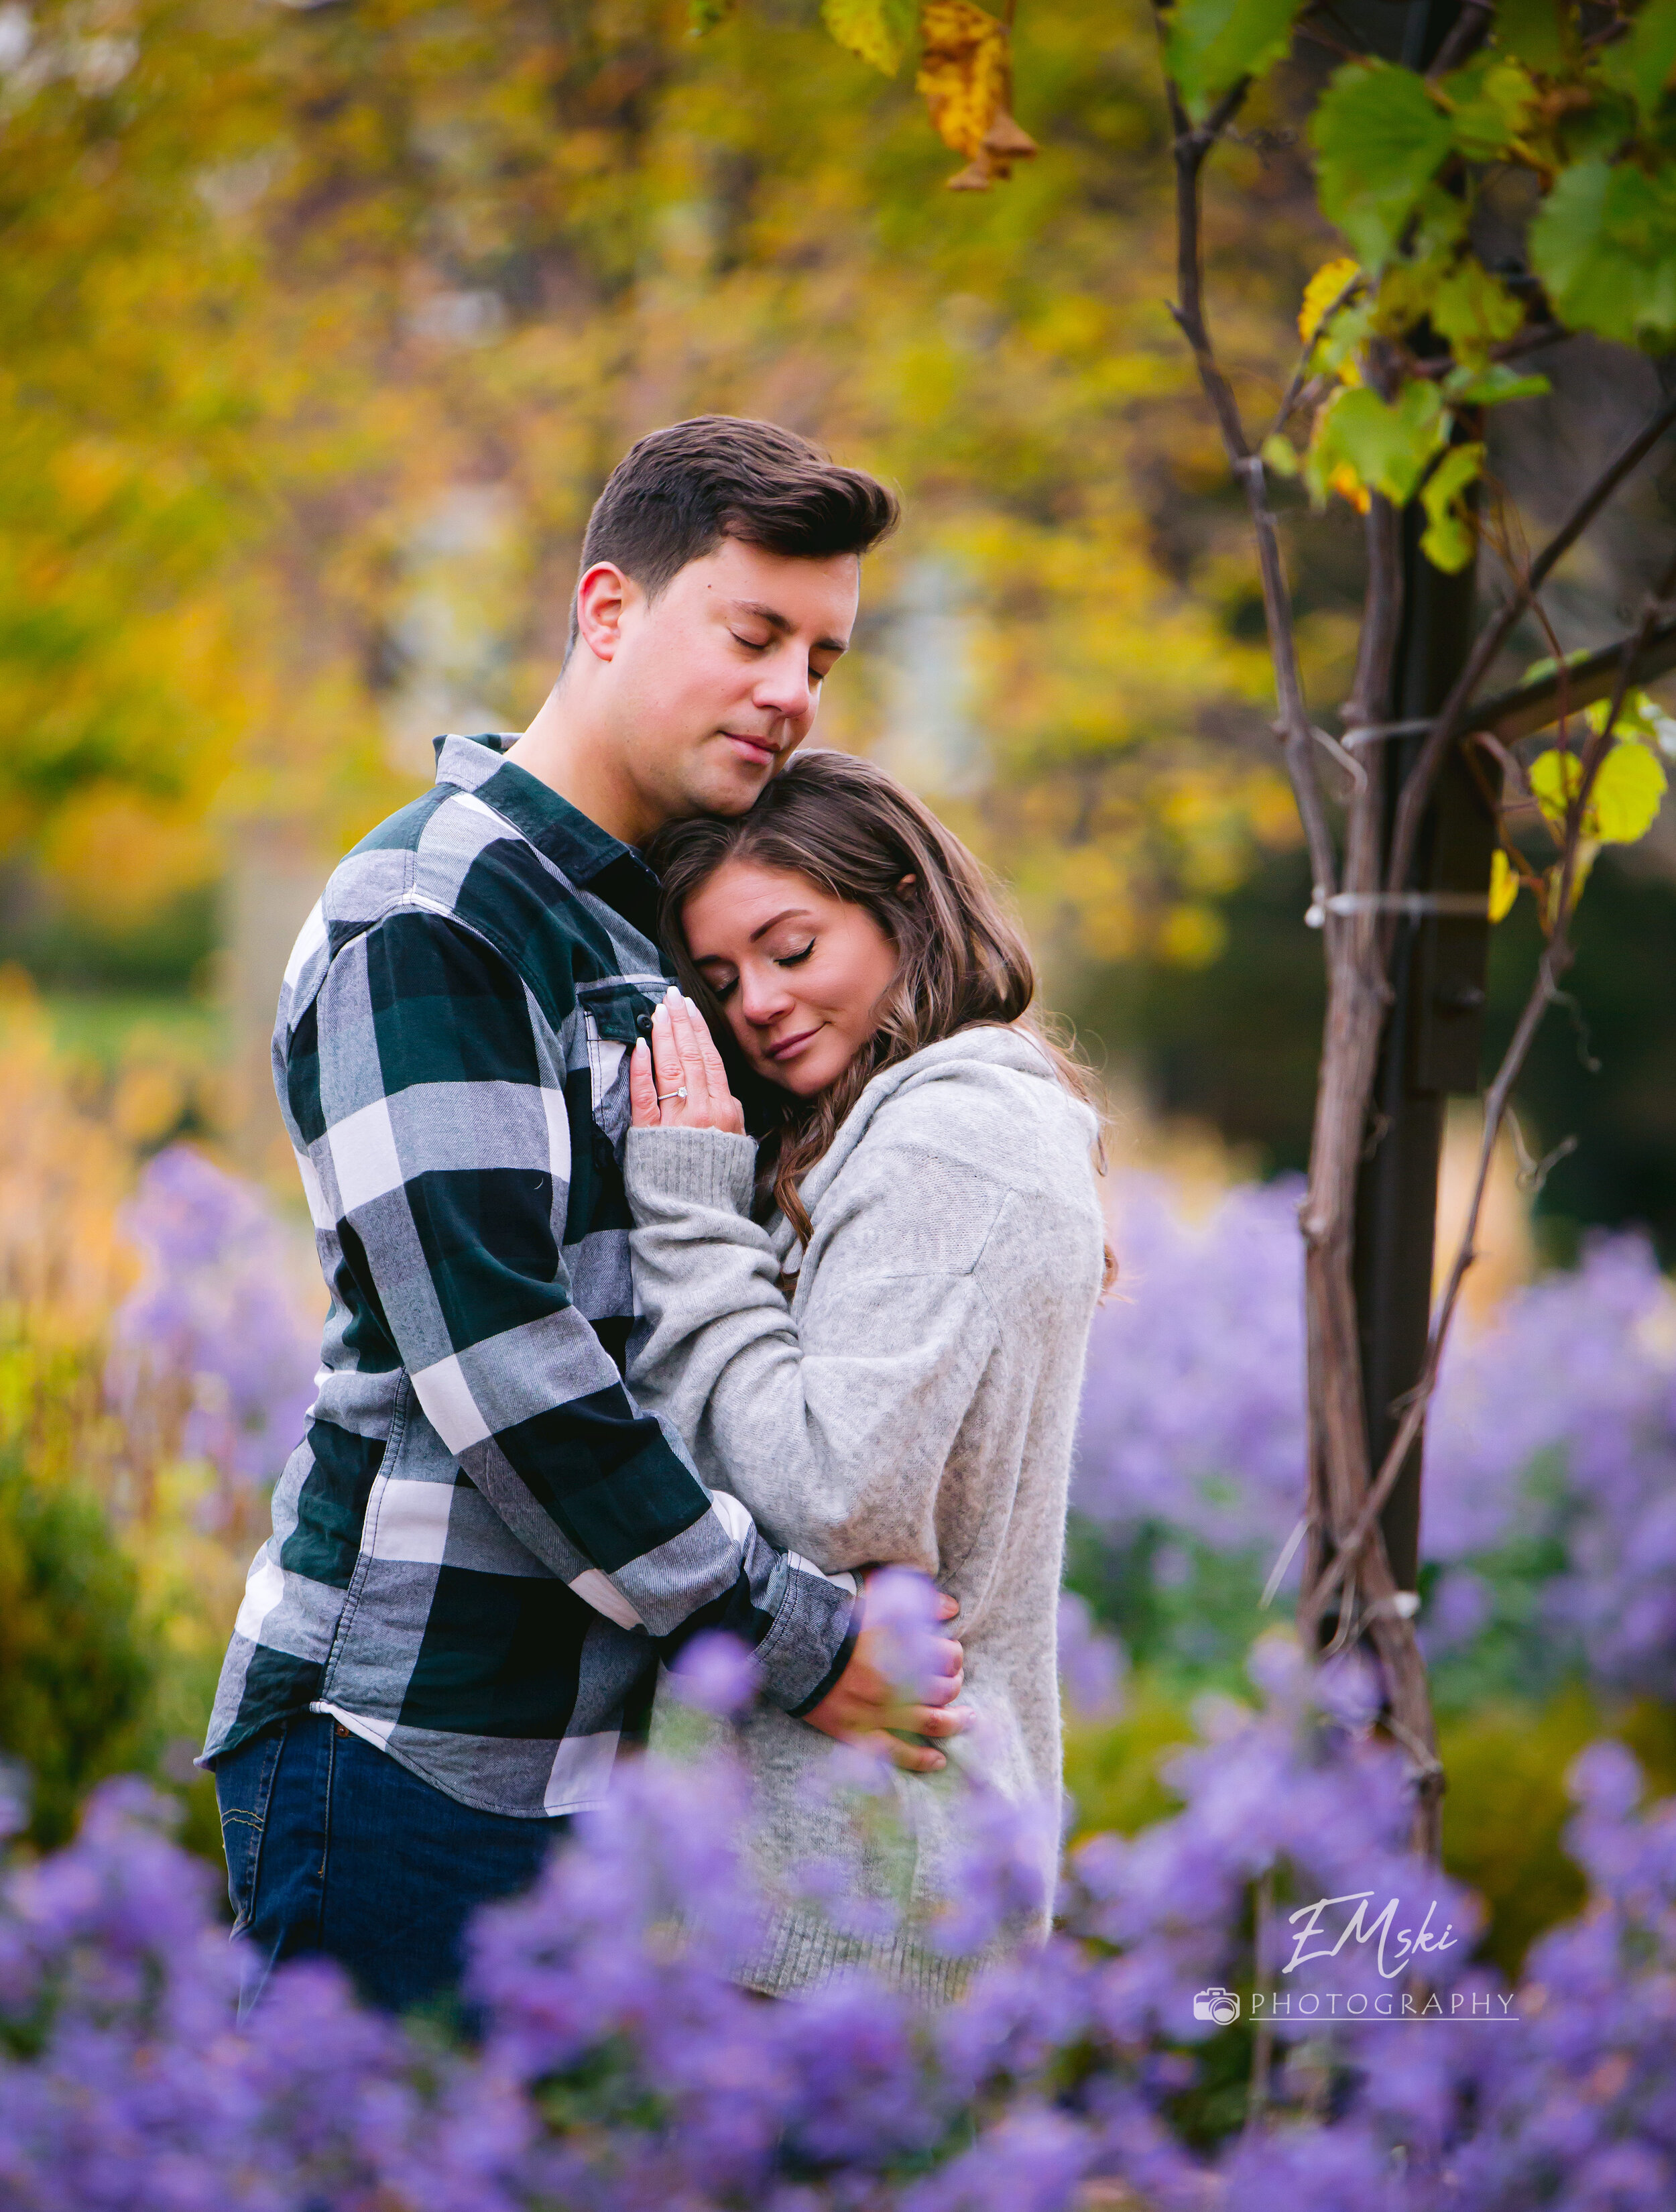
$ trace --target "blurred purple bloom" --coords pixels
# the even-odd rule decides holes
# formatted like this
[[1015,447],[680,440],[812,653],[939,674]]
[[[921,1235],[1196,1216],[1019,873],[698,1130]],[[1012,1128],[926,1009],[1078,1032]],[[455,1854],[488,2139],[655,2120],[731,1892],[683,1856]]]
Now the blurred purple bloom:
[[257,1188],[222,1171],[188,1145],[173,1145],[149,1162],[123,1224],[142,1257],[141,1279],[117,1313],[106,1387],[112,1403],[130,1424],[181,1422],[180,1448],[187,1455],[211,1461],[223,1478],[257,1481],[275,1478],[300,1437],[313,1396],[319,1346],[318,1318],[304,1310],[291,1287],[290,1258],[276,1220]]
[[695,1636],[682,1649],[670,1671],[670,1684],[680,1699],[716,1717],[728,1717],[741,1711],[753,1700],[756,1687],[756,1662],[752,1651],[741,1639],[725,1631],[708,1631]]
[[1119,1639],[1097,1629],[1087,1601],[1072,1591],[1061,1592],[1058,1613],[1058,1663],[1061,1689],[1068,1712],[1076,1721],[1090,1722],[1114,1720],[1122,1711],[1129,1658]]
[[926,1576],[909,1569],[890,1566],[868,1575],[862,1623],[878,1638],[879,1666],[903,1700],[919,1700],[927,1696],[938,1677],[935,1647],[942,1634],[935,1587]]
[[1136,1175],[1120,1185],[1114,1235],[1121,1270],[1118,1293],[1096,1316],[1082,1406],[1075,1498],[1080,1511],[1118,1531],[1156,1520],[1225,1549],[1278,1547],[1299,1515],[1303,1480],[1302,1257],[1296,1215],[1302,1186],[1292,1181],[1232,1188],[1202,1223],[1186,1222],[1163,1179]]

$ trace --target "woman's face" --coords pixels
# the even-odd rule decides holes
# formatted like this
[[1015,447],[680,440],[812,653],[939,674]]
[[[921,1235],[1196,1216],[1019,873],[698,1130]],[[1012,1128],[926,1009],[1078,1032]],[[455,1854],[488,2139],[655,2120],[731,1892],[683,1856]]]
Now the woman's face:
[[681,920],[692,959],[720,1002],[739,1046],[751,1066],[765,1079],[799,1098],[811,1098],[834,1084],[876,1031],[877,1004],[896,973],[900,954],[893,940],[865,908],[835,897],[800,874],[736,859],[724,863],[685,903]]

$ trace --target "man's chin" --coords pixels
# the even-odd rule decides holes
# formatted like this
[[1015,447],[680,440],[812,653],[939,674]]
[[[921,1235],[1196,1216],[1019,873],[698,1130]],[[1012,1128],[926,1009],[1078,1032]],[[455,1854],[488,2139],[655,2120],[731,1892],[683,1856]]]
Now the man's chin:
[[770,779],[774,764],[771,760],[757,769],[739,758],[691,781],[685,794],[684,813],[734,817],[748,811]]

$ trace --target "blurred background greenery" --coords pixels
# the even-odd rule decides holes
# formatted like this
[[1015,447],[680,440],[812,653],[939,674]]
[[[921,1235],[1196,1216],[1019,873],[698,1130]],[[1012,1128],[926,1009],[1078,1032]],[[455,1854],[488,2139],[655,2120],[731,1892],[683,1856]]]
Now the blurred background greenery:
[[[682,0],[62,0],[0,5],[0,674],[9,708],[0,811],[0,1747],[33,1770],[36,1841],[58,1838],[90,1778],[137,1763],[173,1778],[213,1852],[213,1807],[188,1765],[262,1512],[259,1493],[188,1450],[179,1408],[119,1420],[102,1381],[137,1262],[121,1212],[144,1162],[181,1139],[261,1184],[305,1235],[267,1074],[267,1030],[288,943],[335,854],[428,780],[434,732],[524,726],[556,672],[583,522],[611,462],[646,428],[707,409],[773,416],[901,484],[908,520],[870,567],[859,647],[826,704],[824,740],[876,752],[943,810],[1014,887],[1061,1006],[1109,1084],[1118,1163],[1163,1162],[1188,1186],[1300,1165],[1307,1146],[1321,994],[1303,863],[1272,739],[1260,599],[1242,517],[1174,325],[1164,123],[1150,12],[1137,0],[1054,0],[1018,10],[1016,106],[1042,153],[1002,189],[955,196],[914,95],[833,49],[811,0],[762,0],[696,42]],[[1540,1194],[1533,1245],[1509,1182],[1502,1279],[1573,1252],[1586,1229],[1643,1221],[1676,1258],[1676,821],[1599,865],[1579,921],[1578,1025],[1551,1024],[1520,1100],[1531,1151],[1579,1137]],[[1451,1855],[1491,1896],[1508,1956],[1570,1899],[1558,1771],[1601,1716],[1577,1689],[1451,1722]],[[1327,257],[1284,75],[1217,178],[1208,234],[1223,344],[1242,386],[1277,392],[1291,369],[1302,285]],[[1577,341],[1552,365],[1555,399],[1495,419],[1497,480],[1533,532],[1641,402],[1652,368]],[[1676,509],[1676,461],[1661,453],[1639,472],[1606,532],[1559,576],[1553,615],[1566,648],[1613,635]],[[1084,1821],[1133,1825],[1163,1802],[1154,1765],[1204,1685],[1159,1674],[1137,1680],[1124,1720],[1075,1735],[1072,1774]],[[1353,517],[1284,512],[1307,682],[1329,702],[1346,684],[1362,576]],[[1516,919],[1497,934],[1491,1026],[1508,1026],[1532,957]],[[1676,1780],[1667,1713],[1618,1714],[1655,1772]],[[1548,649],[1522,635],[1503,673]]]

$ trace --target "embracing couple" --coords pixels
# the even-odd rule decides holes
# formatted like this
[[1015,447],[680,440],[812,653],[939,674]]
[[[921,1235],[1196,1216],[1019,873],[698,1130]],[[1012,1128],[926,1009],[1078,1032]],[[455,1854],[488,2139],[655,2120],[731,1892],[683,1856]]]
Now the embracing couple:
[[[311,1951],[338,1958],[376,2003],[403,2009],[455,1986],[470,1913],[527,1885],[571,1815],[603,1802],[617,1759],[647,1739],[659,1669],[702,1631],[727,1630],[753,1653],[755,1696],[735,1725],[755,1785],[755,1850],[768,1879],[815,1855],[868,1885],[867,1844],[832,1814],[835,1739],[885,1744],[920,1901],[945,1894],[962,1814],[948,1757],[1015,1802],[1059,1806],[1055,1627],[1067,1475],[1085,1338],[1106,1259],[1092,1164],[1097,1126],[1073,1069],[1032,1024],[1029,959],[968,852],[879,769],[830,750],[798,754],[857,615],[859,558],[896,520],[890,493],[773,425],[707,416],[643,439],[616,469],[590,519],[563,673],[523,736],[440,739],[434,788],[373,832],[335,871],[287,967],[274,1042],[275,1073],[331,1297],[309,1429],[281,1479],[228,1652],[203,1759],[216,1772],[233,1902],[257,1988],[273,1963]],[[912,1941],[845,1937],[788,1890],[743,1979],[790,1994],[858,1960],[934,1994],[940,1970]],[[868,1623],[867,1568],[914,1568],[936,1585],[940,1671],[905,1705],[889,1679],[884,1626]],[[1045,1929],[1057,1838],[1044,1826],[1038,1929]]]

